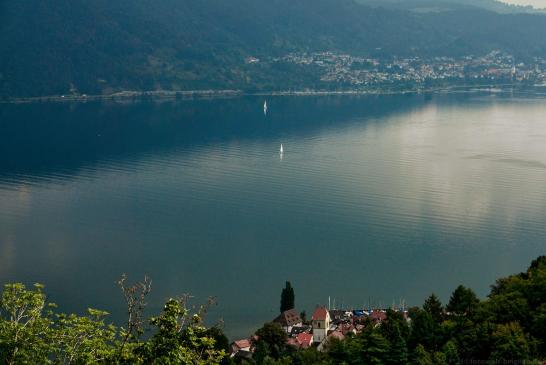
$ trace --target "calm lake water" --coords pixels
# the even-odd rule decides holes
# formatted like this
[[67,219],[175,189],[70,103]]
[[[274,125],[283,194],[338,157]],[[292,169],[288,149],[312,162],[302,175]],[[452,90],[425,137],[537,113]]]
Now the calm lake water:
[[[124,272],[134,281],[147,274],[154,279],[148,314],[156,314],[167,297],[191,292],[198,304],[215,295],[219,302],[210,319],[224,318],[228,335],[243,337],[277,314],[281,289],[287,279],[295,286],[297,308],[309,312],[332,297],[339,306],[360,307],[373,303],[388,305],[403,298],[411,305],[419,305],[433,290],[445,300],[458,284],[470,285],[482,298],[497,277],[525,270],[531,260],[546,252],[546,99],[480,94],[358,97],[282,97],[269,99],[270,115],[263,116],[263,98],[135,103],[0,105],[0,282],[45,283],[50,297],[66,311],[82,312],[89,306],[110,310],[113,320],[122,319],[124,307],[115,282]],[[278,152],[281,142],[286,150],[281,160]]]

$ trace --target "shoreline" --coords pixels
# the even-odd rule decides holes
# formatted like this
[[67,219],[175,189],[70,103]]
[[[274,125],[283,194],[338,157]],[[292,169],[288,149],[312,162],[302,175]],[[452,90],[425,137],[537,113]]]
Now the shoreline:
[[[483,92],[498,93],[532,91],[536,94],[546,94],[546,85],[529,85],[524,87],[511,84],[500,84],[498,85],[460,85],[446,86],[418,89],[396,90],[340,90],[336,91],[328,90],[295,90],[273,91],[260,91],[252,92],[241,90],[222,89],[214,90],[144,91],[123,91],[106,95],[56,95],[29,97],[8,98],[0,101],[0,104],[26,104],[54,102],[62,103],[67,102],[112,101],[133,101],[166,100],[214,99],[230,97],[259,96],[325,96],[348,95],[390,95],[425,94],[464,92]],[[538,88],[543,89],[543,93],[536,93]]]

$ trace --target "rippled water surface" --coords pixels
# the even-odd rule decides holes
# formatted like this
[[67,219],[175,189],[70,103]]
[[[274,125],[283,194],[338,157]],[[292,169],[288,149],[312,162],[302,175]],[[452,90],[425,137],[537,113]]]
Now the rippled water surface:
[[[546,99],[477,95],[270,98],[270,114],[264,117],[260,98],[121,104],[73,104],[0,105],[0,282],[45,282],[51,297],[63,310],[80,312],[89,306],[108,309],[116,321],[123,315],[122,301],[114,282],[125,272],[135,281],[148,273],[154,281],[149,314],[157,312],[165,298],[189,291],[200,301],[213,294],[220,303],[211,316],[224,318],[228,334],[242,336],[277,314],[281,287],[290,279],[295,287],[297,308],[308,312],[331,296],[340,305],[355,307],[372,303],[388,305],[403,298],[410,304],[419,304],[433,290],[446,300],[454,287],[462,282],[484,296],[496,277],[524,270],[533,258],[546,252]],[[286,150],[282,158],[278,153],[281,142]]]

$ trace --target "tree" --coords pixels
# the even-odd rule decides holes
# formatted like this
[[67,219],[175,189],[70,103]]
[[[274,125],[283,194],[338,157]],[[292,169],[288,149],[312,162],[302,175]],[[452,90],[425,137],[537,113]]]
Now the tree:
[[128,331],[105,323],[107,312],[89,308],[86,316],[70,315],[55,312],[56,305],[47,302],[42,285],[36,284],[33,289],[28,289],[21,283],[5,285],[0,301],[0,364],[94,364],[98,363],[129,364],[190,364],[194,365],[219,364],[226,356],[227,339],[220,332],[206,328],[203,324],[203,318],[211,302],[200,307],[195,313],[187,309],[186,305],[188,297],[177,300],[172,299],[168,301],[162,313],[157,317],[151,319],[150,323],[156,327],[154,334],[148,341],[140,342],[136,336],[127,336],[127,333],[138,333],[137,327],[142,319],[133,316],[134,330]]
[[291,285],[292,284],[288,281],[287,281],[284,289],[283,289],[281,293],[280,312],[282,313],[288,310],[296,308],[295,307],[295,297],[294,290]]
[[457,347],[459,358],[464,360],[471,359],[476,359],[481,360],[488,359],[491,353],[493,332],[497,329],[495,325],[487,321],[473,322],[466,318],[463,320],[458,320],[456,330],[452,339],[457,345]]
[[[221,328],[217,327],[211,327],[206,331],[206,335],[211,338],[215,341],[214,346],[215,350],[223,350],[227,355],[230,351],[230,347],[229,340]],[[230,364],[229,357],[225,357],[220,364]]]
[[480,302],[476,295],[472,290],[461,285],[459,285],[452,294],[450,298],[449,302],[446,308],[448,312],[457,315],[471,315],[475,312],[477,307]]
[[57,319],[52,340],[54,345],[54,354],[55,362],[66,364],[84,364],[102,362],[106,362],[115,358],[116,349],[115,344],[117,329],[112,325],[106,325],[104,320],[109,313],[94,309],[88,309],[88,316],[81,317],[74,314],[69,315],[61,314],[56,315]]
[[147,304],[145,299],[151,290],[151,280],[147,277],[145,277],[143,282],[139,282],[130,286],[126,285],[127,277],[124,273],[118,283],[125,300],[127,308],[127,317],[126,328],[121,328],[121,344],[119,350],[120,357],[124,357],[126,355],[124,352],[125,347],[129,342],[133,341],[138,343],[140,337],[143,333],[143,312]]
[[448,365],[445,354],[442,352],[435,352],[432,356],[432,361],[434,365]]
[[506,291],[492,296],[487,300],[483,304],[480,315],[486,320],[496,323],[500,323],[504,324],[512,322],[518,322],[521,324],[526,324],[530,319],[529,315],[532,311],[530,307],[524,291],[516,290]]
[[406,342],[408,338],[410,330],[408,323],[406,319],[402,313],[389,309],[386,314],[386,319],[382,323],[379,329],[381,333],[387,340],[392,341],[395,336],[400,335]]
[[443,307],[441,302],[437,296],[433,293],[426,300],[423,306],[423,309],[431,315],[433,320],[437,323],[439,324],[443,321],[444,313]]
[[308,322],[307,318],[307,314],[305,310],[301,312],[300,313],[300,317],[302,321],[303,324],[307,324]]
[[531,330],[530,332],[537,338],[542,342],[540,347],[542,351],[542,355],[546,355],[546,303],[542,304],[535,312]]
[[135,350],[138,359],[147,364],[175,364],[179,363],[199,365],[214,364],[220,364],[226,354],[224,350],[217,350],[214,338],[210,336],[207,329],[203,324],[203,318],[207,307],[202,305],[197,313],[192,313],[187,309],[188,295],[178,299],[169,299],[165,305],[162,313],[157,317],[151,318],[150,323],[157,328],[154,336]]
[[333,363],[329,359],[329,357],[327,353],[317,351],[315,348],[310,348],[305,350],[299,351],[294,354],[292,363],[295,365],[330,365]]
[[425,347],[430,350],[435,350],[437,341],[437,325],[429,312],[422,310],[415,310],[411,318],[412,319],[411,330],[409,341],[410,348],[414,349],[420,345]]
[[530,350],[528,341],[520,325],[516,321],[505,325],[499,325],[493,335],[494,345],[490,360],[499,362],[502,361],[515,361],[522,362],[530,359]]
[[49,363],[51,359],[56,363],[65,364],[106,362],[114,357],[115,349],[116,328],[111,325],[106,325],[104,319],[109,313],[93,309],[88,309],[88,316],[57,314],[53,312],[55,304],[46,302],[43,285],[35,284],[33,289],[28,290],[22,283],[5,285],[0,305],[0,360],[5,364],[34,363]]
[[348,347],[347,345],[349,341],[343,341],[336,338],[330,338],[327,343],[327,348],[326,346],[328,356],[334,363],[339,364],[348,362],[349,354]]
[[377,364],[377,365],[384,364],[389,347],[388,341],[376,330],[370,327],[365,329],[360,335],[349,341],[348,350],[349,362],[353,364],[368,364],[372,365]]
[[264,360],[260,363],[263,365],[291,365],[292,363],[291,359],[289,358],[274,359],[268,356],[264,358]]
[[207,330],[207,335],[215,340],[215,347],[218,351],[219,350],[229,351],[229,341],[225,334],[224,333],[221,328],[217,327],[212,327],[208,329]]
[[[278,360],[284,352],[286,348],[287,335],[286,333],[279,324],[271,322],[267,323],[261,328],[256,332],[258,339],[256,344],[257,348],[257,356],[264,355],[263,357],[269,356],[276,360]],[[264,354],[260,354],[260,352],[264,352]]]
[[459,364],[460,360],[459,356],[455,342],[454,342],[450,340],[444,345],[442,349],[442,353],[444,354],[447,364],[454,365]]
[[409,336],[409,327],[407,322],[402,313],[389,309],[387,312],[386,320],[382,322],[381,326],[379,328],[379,332],[388,340],[390,345],[386,360],[386,364],[403,364],[407,363],[408,357],[407,340]]
[[527,271],[522,273],[497,280],[496,284],[492,288],[488,299],[480,307],[479,315],[489,322],[506,325],[517,321],[525,332],[531,336],[529,343],[532,349],[536,347],[543,357],[546,355],[546,256],[542,256],[533,261]]
[[0,301],[0,359],[4,359],[6,364],[27,363],[48,363],[48,356],[52,350],[52,339],[53,333],[50,327],[52,323],[52,313],[48,311],[48,307],[42,285],[36,283],[33,289],[29,290],[21,283],[5,285]]
[[408,359],[408,351],[406,342],[402,336],[398,327],[395,327],[395,331],[392,337],[389,341],[390,343],[389,350],[386,357],[386,364],[393,365],[403,365],[407,363]]
[[433,365],[432,357],[422,345],[418,345],[414,351],[412,364],[419,365]]

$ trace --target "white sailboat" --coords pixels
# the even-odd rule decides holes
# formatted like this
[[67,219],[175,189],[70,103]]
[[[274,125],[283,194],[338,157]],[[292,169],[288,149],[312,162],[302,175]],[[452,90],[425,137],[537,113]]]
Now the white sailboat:
[[264,101],[264,105],[263,107],[264,111],[264,115],[266,115],[268,110],[267,101]]
[[281,144],[280,149],[280,154],[283,154],[284,152],[283,144]]

